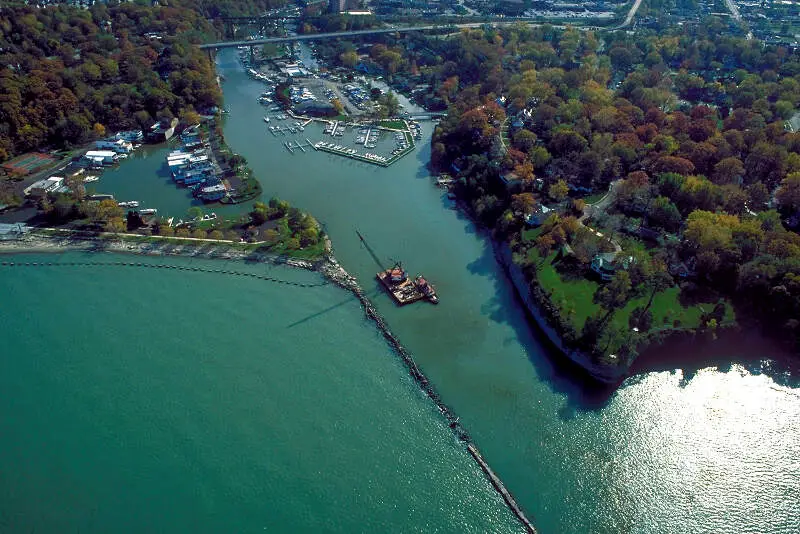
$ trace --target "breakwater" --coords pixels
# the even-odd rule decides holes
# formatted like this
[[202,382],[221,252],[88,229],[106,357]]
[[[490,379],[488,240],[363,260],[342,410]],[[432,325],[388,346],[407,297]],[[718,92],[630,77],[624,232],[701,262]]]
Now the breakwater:
[[513,513],[529,533],[536,534],[535,528],[501,480],[494,472],[483,458],[476,446],[454,412],[445,404],[423,372],[419,368],[411,354],[391,331],[386,321],[380,314],[358,284],[357,280],[338,264],[332,256],[319,263],[318,270],[333,283],[349,291],[357,297],[363,307],[366,317],[374,323],[394,351],[403,361],[411,376],[425,394],[434,402],[458,440],[465,444],[468,451],[484,473],[494,488],[502,497]]
[[330,284],[327,280],[319,283],[302,283],[284,280],[264,275],[233,270],[219,269],[213,269],[201,267],[141,262],[130,262],[116,261],[106,262],[96,261],[74,262],[15,262],[1,261],[0,267],[108,267],[112,266],[125,267],[134,267],[169,270],[229,275],[247,277],[282,284],[308,288],[318,287]]

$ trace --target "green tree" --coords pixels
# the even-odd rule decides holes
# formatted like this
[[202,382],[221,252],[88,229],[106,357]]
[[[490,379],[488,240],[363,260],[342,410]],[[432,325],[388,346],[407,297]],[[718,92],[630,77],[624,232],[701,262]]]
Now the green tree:
[[556,182],[550,185],[548,189],[548,196],[553,200],[557,202],[564,200],[567,196],[569,192],[568,186],[565,180],[561,179]]
[[627,303],[631,295],[631,282],[629,273],[621,269],[616,271],[611,281],[599,288],[595,295],[595,302],[600,305],[606,310],[606,314],[602,319],[601,324],[605,325],[612,314],[618,309],[624,307]]
[[800,172],[795,172],[783,179],[780,186],[776,192],[776,200],[781,209],[793,212],[800,211]]

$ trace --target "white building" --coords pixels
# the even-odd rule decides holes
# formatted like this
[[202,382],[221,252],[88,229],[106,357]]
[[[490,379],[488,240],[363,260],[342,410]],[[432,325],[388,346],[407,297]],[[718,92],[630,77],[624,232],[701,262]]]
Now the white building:
[[98,164],[111,164],[116,162],[118,158],[117,152],[110,150],[97,150],[93,151],[88,151],[83,157],[91,163]]
[[64,177],[53,176],[46,179],[35,182],[24,190],[25,195],[42,196],[55,192],[63,186]]
[[133,148],[131,143],[126,141],[122,139],[108,139],[106,140],[100,140],[95,142],[95,147],[100,150],[110,150],[119,153],[127,153],[131,152]]

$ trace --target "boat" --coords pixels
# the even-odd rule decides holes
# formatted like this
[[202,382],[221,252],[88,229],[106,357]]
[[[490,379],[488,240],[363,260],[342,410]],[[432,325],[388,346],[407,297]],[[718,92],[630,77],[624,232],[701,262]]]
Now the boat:
[[422,275],[418,275],[415,279],[415,284],[417,287],[423,294],[427,300],[434,304],[438,304],[439,300],[434,287],[426,281]]
[[270,122],[270,118],[266,116],[264,116],[263,119],[265,123],[269,123]]
[[139,202],[137,201],[125,201],[121,202],[118,202],[118,206],[123,208],[127,207],[131,208],[135,208],[139,206]]
[[142,209],[138,212],[142,215],[154,215],[157,213],[157,209]]
[[84,180],[85,183],[89,183],[98,181],[100,179],[99,176],[90,175],[85,177]]

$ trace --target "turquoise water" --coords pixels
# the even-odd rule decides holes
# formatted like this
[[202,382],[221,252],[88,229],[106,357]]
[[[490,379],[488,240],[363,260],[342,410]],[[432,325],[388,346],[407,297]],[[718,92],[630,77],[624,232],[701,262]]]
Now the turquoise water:
[[[670,366],[677,354],[666,354],[662,372],[647,372],[629,380],[616,392],[596,391],[570,371],[558,367],[528,323],[484,236],[466,218],[451,209],[443,191],[434,187],[427,166],[432,125],[426,122],[420,148],[386,170],[322,153],[290,154],[265,129],[256,99],[263,87],[245,76],[231,51],[218,55],[218,69],[226,76],[226,140],[248,159],[268,195],[276,194],[310,211],[324,224],[333,241],[338,260],[367,288],[376,291],[375,303],[446,401],[457,413],[484,454],[542,532],[791,532],[800,530],[800,465],[791,459],[800,455],[800,402],[796,378],[783,379],[764,344],[724,348],[720,361],[746,359],[743,365],[720,365],[708,358],[711,346],[688,346],[687,357]],[[358,227],[384,264],[398,258],[413,273],[421,272],[437,286],[442,303],[396,308],[373,280],[378,267],[355,234]]]
[[[124,267],[0,267],[1,321],[4,333],[0,377],[0,532],[500,532],[519,531],[519,525],[431,404],[422,395],[348,293],[330,286],[307,289],[224,275]],[[317,274],[285,268],[226,263],[224,268],[262,272],[284,280],[319,282]],[[120,256],[70,253],[62,256],[18,256],[16,261],[120,261]],[[219,269],[221,262],[204,262]]]
[[[519,528],[427,400],[418,391],[349,296],[332,288],[306,290],[199,273],[58,267],[0,271],[0,318],[6,350],[0,362],[0,530],[83,531],[133,530],[282,531],[512,531]],[[244,76],[231,51],[219,55],[219,68],[226,76],[226,141],[247,158],[269,196],[276,194],[317,216],[332,237],[338,259],[358,279],[449,406],[453,408],[485,456],[542,533],[638,532],[792,533],[800,531],[800,389],[796,374],[786,373],[768,345],[758,339],[732,345],[692,342],[642,362],[639,373],[613,392],[598,390],[555,362],[528,323],[483,234],[450,206],[428,175],[430,123],[419,149],[386,170],[315,152],[291,155],[266,129],[256,98],[264,88]],[[421,272],[438,287],[442,303],[396,308],[373,280],[378,267],[357,238],[358,227],[384,264],[398,258],[414,274]],[[189,207],[189,199],[168,197],[154,178],[137,197],[179,216]],[[145,169],[124,163],[114,177],[121,182],[141,176]],[[281,277],[315,277],[309,273],[280,269]]]

